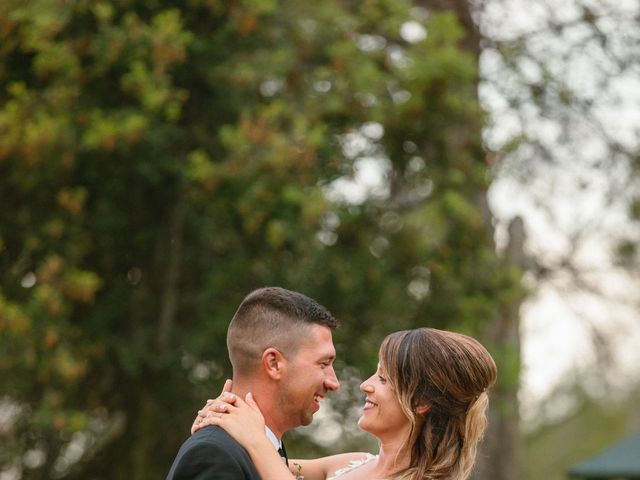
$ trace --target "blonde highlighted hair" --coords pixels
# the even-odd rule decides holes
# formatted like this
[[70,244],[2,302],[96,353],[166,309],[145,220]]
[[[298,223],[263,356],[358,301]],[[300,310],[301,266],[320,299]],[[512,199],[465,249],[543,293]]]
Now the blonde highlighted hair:
[[[386,337],[380,348],[380,361],[411,425],[410,442],[410,465],[391,478],[413,480],[464,480],[468,478],[472,470],[479,445],[487,425],[486,411],[488,406],[487,389],[496,382],[497,370],[494,360],[485,348],[476,340],[468,336],[456,333],[427,328],[412,330],[396,332]],[[418,413],[419,407],[427,407],[426,413]]]

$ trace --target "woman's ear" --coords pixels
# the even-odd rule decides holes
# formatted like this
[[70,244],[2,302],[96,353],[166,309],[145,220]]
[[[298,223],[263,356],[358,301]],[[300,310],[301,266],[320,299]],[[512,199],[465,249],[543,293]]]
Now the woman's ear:
[[418,414],[423,415],[429,411],[430,407],[427,405],[420,405],[415,408],[415,413]]
[[278,379],[282,376],[284,364],[284,358],[280,351],[273,347],[269,347],[263,352],[262,357],[262,365],[267,375],[273,379]]

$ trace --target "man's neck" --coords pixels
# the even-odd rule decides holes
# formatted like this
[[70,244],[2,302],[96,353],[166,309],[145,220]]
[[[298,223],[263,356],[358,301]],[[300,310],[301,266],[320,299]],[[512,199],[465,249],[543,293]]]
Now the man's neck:
[[240,397],[245,400],[247,393],[251,392],[265,420],[265,426],[267,426],[280,442],[285,431],[280,420],[280,410],[277,406],[275,401],[276,397],[275,393],[266,388],[257,381],[250,381],[245,382],[234,378],[233,381],[232,393]]

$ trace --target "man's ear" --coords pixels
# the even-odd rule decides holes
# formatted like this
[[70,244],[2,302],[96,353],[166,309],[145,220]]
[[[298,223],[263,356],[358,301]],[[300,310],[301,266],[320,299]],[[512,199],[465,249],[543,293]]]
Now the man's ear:
[[284,357],[280,351],[273,347],[269,347],[263,352],[262,357],[262,365],[267,375],[271,378],[275,380],[279,380],[283,374],[283,370],[285,361]]

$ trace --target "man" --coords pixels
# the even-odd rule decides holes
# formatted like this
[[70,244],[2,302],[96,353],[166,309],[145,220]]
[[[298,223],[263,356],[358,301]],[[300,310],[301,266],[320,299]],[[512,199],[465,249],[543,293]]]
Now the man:
[[[283,433],[298,426],[310,424],[314,414],[319,408],[319,402],[328,392],[338,390],[339,384],[333,366],[335,351],[332,341],[332,331],[338,323],[326,309],[313,300],[299,293],[275,287],[253,290],[242,302],[230,323],[227,334],[227,346],[233,369],[233,394],[244,397],[248,392],[252,393],[264,416],[267,434],[272,441],[275,449],[282,450],[281,440]],[[199,430],[182,444],[166,480],[261,480],[248,454],[238,443],[221,428],[209,426]]]

